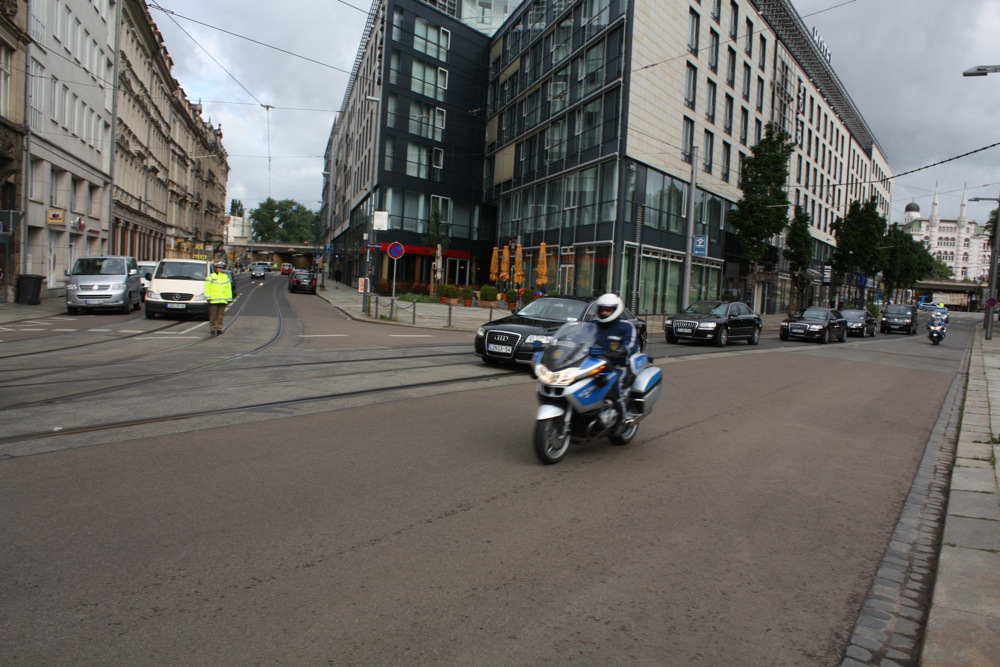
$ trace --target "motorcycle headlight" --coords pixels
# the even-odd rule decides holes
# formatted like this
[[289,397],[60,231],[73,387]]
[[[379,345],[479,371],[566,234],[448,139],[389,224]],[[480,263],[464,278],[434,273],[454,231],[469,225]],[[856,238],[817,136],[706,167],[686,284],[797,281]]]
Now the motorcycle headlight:
[[588,368],[584,368],[574,367],[557,371],[550,370],[543,364],[538,364],[535,368],[536,377],[545,384],[557,386],[566,386],[584,378],[598,374],[606,368],[608,363],[604,362]]

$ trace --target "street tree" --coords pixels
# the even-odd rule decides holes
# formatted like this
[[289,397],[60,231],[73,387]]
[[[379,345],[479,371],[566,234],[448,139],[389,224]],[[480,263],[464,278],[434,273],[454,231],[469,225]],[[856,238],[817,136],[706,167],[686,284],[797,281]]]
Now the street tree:
[[805,287],[809,282],[805,272],[811,267],[814,255],[814,240],[810,231],[810,217],[801,206],[796,206],[793,218],[790,224],[783,253],[785,258],[789,263],[789,269],[793,277],[797,304],[800,308],[806,306],[804,295]]
[[795,146],[787,132],[772,123],[768,123],[763,137],[751,150],[751,155],[744,160],[740,185],[743,195],[727,216],[727,222],[733,229],[742,249],[744,257],[749,261],[750,276],[755,276],[774,236],[782,231],[787,223],[788,197],[786,187],[788,175],[788,162]]
[[900,289],[913,288],[917,282],[931,276],[933,271],[934,260],[922,243],[904,231],[900,230],[897,225],[893,225],[880,244],[883,248],[881,272],[885,286],[886,295],[891,299],[895,290]]
[[[428,221],[428,229],[427,234],[422,237],[422,243],[436,249],[440,246],[441,249],[447,248],[451,240],[449,233],[448,225],[444,219],[439,204],[433,203]],[[440,263],[442,258],[436,257],[434,271],[432,269],[430,291],[431,296],[436,296],[440,286],[437,283],[437,274],[441,269]]]
[[[886,219],[878,210],[876,201],[872,198],[863,204],[855,201],[850,204],[847,214],[844,218],[836,220],[832,226],[837,245],[831,259],[834,270],[846,278],[853,275],[872,276],[878,272],[883,260],[884,240],[887,227]],[[863,308],[865,290],[861,289],[860,304]],[[854,281],[845,280],[843,284],[850,284]]]
[[320,245],[321,240],[321,223],[317,213],[293,200],[288,199],[277,201],[269,197],[249,213],[254,240],[261,243],[306,244]]
[[241,200],[233,199],[230,203],[230,215],[234,217],[243,217],[245,210]]

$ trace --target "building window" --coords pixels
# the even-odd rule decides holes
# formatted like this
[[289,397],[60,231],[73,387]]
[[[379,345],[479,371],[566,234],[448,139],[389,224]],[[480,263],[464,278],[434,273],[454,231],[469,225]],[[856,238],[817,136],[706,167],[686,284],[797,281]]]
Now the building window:
[[747,145],[749,126],[749,112],[744,106],[741,110],[740,143],[745,146]]
[[571,14],[559,22],[552,36],[552,64],[556,65],[566,59],[570,54],[572,50],[572,41],[573,19]]
[[709,67],[713,73],[718,73],[720,38],[718,33],[714,29],[710,29],[710,37],[708,53],[708,59]]
[[689,14],[689,23],[688,50],[697,57],[699,49],[700,19],[700,16],[692,7]]
[[759,52],[758,56],[759,60],[758,62],[760,70],[766,69],[767,38],[762,34],[759,38]]
[[686,72],[685,105],[694,111],[696,105],[697,70],[697,67],[688,62]]
[[703,138],[703,145],[702,149],[703,159],[703,170],[707,173],[712,173],[714,149],[714,135],[712,132],[705,130]]
[[726,82],[730,87],[734,87],[735,83],[736,63],[736,51],[730,47],[728,49],[728,56],[726,78]]
[[751,68],[749,64],[744,63],[743,68],[742,93],[743,98],[746,102],[750,100],[751,84]]
[[550,113],[555,113],[566,108],[568,103],[567,99],[568,95],[570,70],[569,67],[564,67],[553,75],[549,83],[549,93]]
[[756,108],[758,112],[763,112],[764,108],[765,90],[765,83],[763,78],[758,76],[757,83]]
[[712,0],[711,16],[717,23],[720,19],[721,15],[721,10],[722,0]]
[[713,81],[708,80],[706,86],[706,118],[709,122],[714,124],[715,120],[716,108],[717,86]]
[[731,145],[727,142],[723,142],[722,147],[721,179],[726,182],[729,182],[730,178],[731,159],[732,149]]
[[745,34],[744,38],[745,44],[745,51],[748,57],[752,58],[753,51],[754,29],[753,23],[750,19],[746,19],[745,26]]
[[683,160],[689,163],[693,162],[694,140],[695,125],[693,120],[686,117],[683,120],[682,146],[683,152]]
[[725,133],[732,135],[734,115],[734,98],[727,93],[725,96],[724,110],[723,127]]
[[739,6],[735,0],[731,0],[730,5],[731,17],[730,15],[729,33],[731,38],[735,41],[738,37],[739,21]]

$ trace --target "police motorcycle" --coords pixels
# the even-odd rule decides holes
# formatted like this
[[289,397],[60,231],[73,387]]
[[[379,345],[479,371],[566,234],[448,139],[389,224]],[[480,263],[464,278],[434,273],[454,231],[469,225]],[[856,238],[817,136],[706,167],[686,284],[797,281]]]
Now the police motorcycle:
[[929,339],[933,345],[937,345],[944,340],[946,333],[946,321],[942,318],[933,318],[927,322],[927,334]]
[[532,361],[534,373],[539,380],[537,392],[539,401],[533,443],[536,455],[544,464],[554,464],[561,460],[571,443],[584,442],[606,437],[615,445],[627,445],[635,437],[639,421],[649,415],[660,394],[662,381],[662,370],[651,365],[651,359],[643,353],[634,354],[629,363],[634,379],[627,391],[625,424],[618,424],[621,420],[616,406],[615,391],[619,376],[625,369],[612,366],[602,355],[602,348],[596,344],[597,324],[589,322],[569,322],[557,330],[549,344],[544,349],[535,351]]

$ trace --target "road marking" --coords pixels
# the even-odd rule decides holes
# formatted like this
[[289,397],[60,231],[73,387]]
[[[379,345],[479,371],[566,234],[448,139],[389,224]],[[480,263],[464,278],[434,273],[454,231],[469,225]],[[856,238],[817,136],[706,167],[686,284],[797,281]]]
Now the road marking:
[[16,330],[19,331],[44,331],[47,329],[39,328],[20,328]]
[[[154,337],[161,335],[168,332],[154,332],[146,336],[142,336],[137,339],[139,340],[149,340]],[[181,337],[195,339],[201,339],[201,336],[186,336],[174,335],[173,338]]]
[[402,334],[390,334],[390,337],[405,337],[409,338],[426,337],[433,337],[433,335],[427,334],[414,334],[410,335]]
[[109,329],[100,329],[94,328],[96,329],[90,329],[90,331],[97,332],[111,332],[111,330]]
[[74,332],[79,330],[77,329],[54,329],[51,331],[58,332]]
[[308,337],[346,337],[349,335],[343,334],[315,334],[311,335],[298,335],[303,338]]
[[144,333],[144,331],[140,330],[119,330],[119,333]]

